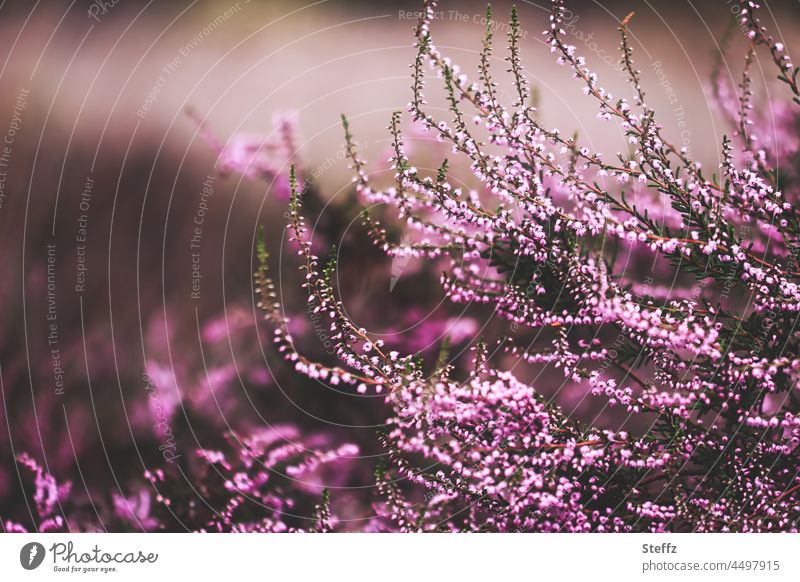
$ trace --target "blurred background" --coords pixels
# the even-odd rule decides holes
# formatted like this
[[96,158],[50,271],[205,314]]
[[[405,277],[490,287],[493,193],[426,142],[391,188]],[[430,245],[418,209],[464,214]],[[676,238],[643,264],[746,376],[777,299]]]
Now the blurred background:
[[[398,347],[434,357],[444,335],[462,350],[483,325],[486,314],[468,314],[443,304],[435,267],[423,264],[404,265],[399,273],[366,239],[353,198],[340,114],[347,114],[358,148],[379,180],[387,171],[389,117],[409,101],[413,30],[421,2],[320,1],[315,3],[244,0],[165,2],[131,0],[55,2],[0,2],[0,134],[5,135],[0,154],[0,517],[26,523],[23,490],[14,458],[25,451],[89,499],[99,491],[123,491],[146,470],[197,446],[212,447],[225,431],[290,422],[306,435],[324,430],[331,442],[356,442],[365,458],[379,453],[374,433],[387,416],[380,399],[340,393],[297,377],[269,348],[270,333],[254,308],[252,282],[254,238],[258,225],[265,225],[272,254],[271,265],[300,345],[313,357],[331,360],[303,317],[304,301],[296,266],[284,238],[285,184],[228,171],[248,139],[277,140],[282,119],[296,127],[295,142],[276,170],[284,176],[293,161],[310,187],[309,218],[322,254],[334,242],[341,248],[339,282],[348,312],[374,334],[408,343]],[[734,2],[631,2],[568,2],[571,41],[615,96],[631,96],[618,64],[618,23],[634,10],[629,26],[649,105],[658,112],[667,134],[710,168],[716,167],[725,126],[709,102],[711,70],[718,60],[729,83],[738,83],[748,41],[734,33],[727,56],[721,57],[719,45],[737,10]],[[595,119],[597,109],[568,71],[557,65],[542,39],[550,8],[546,2],[518,1],[523,33],[523,56],[545,123],[610,156],[628,149],[622,131]],[[485,23],[485,5],[480,2],[441,2],[433,29],[435,44],[474,77]],[[793,54],[800,13],[797,2],[764,2],[772,29]],[[500,99],[512,100],[503,57],[510,2],[494,2],[496,54]],[[373,483],[370,469],[325,478],[351,493],[354,524],[368,516],[359,490]],[[437,167],[448,153],[410,130],[409,146],[419,167]],[[778,90],[771,69],[756,61],[757,93],[768,100]],[[429,79],[431,110],[448,117],[437,80]],[[156,425],[163,410],[173,439]]]

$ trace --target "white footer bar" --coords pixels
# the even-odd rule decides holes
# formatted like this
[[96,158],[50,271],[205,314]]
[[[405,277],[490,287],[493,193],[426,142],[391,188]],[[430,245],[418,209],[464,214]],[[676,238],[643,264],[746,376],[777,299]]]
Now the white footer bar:
[[575,580],[624,582],[628,580],[800,580],[800,536],[791,534],[595,534],[236,534],[0,534],[0,580],[91,580],[128,581],[181,579],[192,582],[210,580],[225,582],[241,575],[254,580],[320,580],[325,582],[462,580],[487,582],[495,580]]

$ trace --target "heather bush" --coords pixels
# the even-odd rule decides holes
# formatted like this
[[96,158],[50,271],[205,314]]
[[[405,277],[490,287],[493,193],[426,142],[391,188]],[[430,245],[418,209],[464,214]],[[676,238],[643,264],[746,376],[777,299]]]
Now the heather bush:
[[[353,320],[342,300],[335,232],[320,235],[308,226],[307,214],[322,211],[318,192],[307,183],[292,153],[291,127],[282,121],[276,142],[247,139],[226,149],[208,137],[220,153],[224,171],[266,180],[287,197],[289,249],[297,255],[305,297],[300,305],[284,306],[271,277],[267,238],[262,230],[256,246],[255,299],[269,327],[274,350],[295,372],[333,390],[380,401],[386,414],[385,427],[374,437],[383,454],[358,456],[362,448],[340,432],[314,433],[288,426],[229,433],[217,449],[200,448],[180,465],[152,469],[130,498],[117,496],[106,510],[108,522],[127,521],[132,529],[184,528],[219,531],[475,531],[530,532],[797,531],[800,518],[800,399],[797,392],[800,295],[798,184],[798,70],[758,18],[758,4],[744,1],[738,24],[750,39],[740,84],[730,88],[715,73],[711,89],[731,129],[720,145],[722,164],[709,172],[685,149],[673,145],[648,102],[624,20],[620,27],[620,63],[629,80],[630,97],[612,96],[564,34],[565,3],[554,0],[545,39],[553,54],[598,108],[598,117],[623,129],[631,150],[610,157],[543,125],[522,63],[519,16],[512,11],[505,60],[515,96],[511,105],[499,99],[491,9],[479,58],[478,78],[472,81],[435,45],[430,28],[437,2],[428,0],[415,30],[417,55],[412,65],[412,97],[407,111],[390,117],[392,185],[373,177],[344,117],[343,126],[364,231],[391,261],[421,260],[437,269],[447,300],[468,310],[456,339],[447,340],[450,324],[378,337]],[[774,131],[756,110],[750,70],[759,51],[771,60],[787,93],[786,104],[769,104],[782,121]],[[70,519],[57,510],[70,492],[28,457],[19,459],[35,476],[34,498],[43,529],[62,529]],[[403,135],[407,126],[420,127],[453,150],[434,172],[419,170],[410,159]],[[337,492],[366,471],[374,474],[375,486],[337,515]],[[425,100],[428,65],[444,88],[449,116],[435,118]],[[563,393],[576,394],[597,413],[586,418],[564,408]],[[387,307],[372,316],[402,316]],[[383,322],[386,329],[403,327],[397,320]],[[452,350],[469,339],[469,349]],[[364,250],[364,263],[377,260]]]
[[[436,3],[428,2],[416,32],[418,55],[413,65],[413,98],[408,107],[410,119],[452,146],[453,156],[463,158],[482,187],[471,190],[453,186],[447,159],[433,176],[418,171],[405,153],[400,112],[392,116],[394,187],[374,187],[344,122],[359,194],[366,204],[387,208],[380,219],[365,211],[362,222],[389,257],[422,257],[443,264],[441,283],[451,302],[487,305],[507,323],[499,334],[475,342],[472,368],[466,371],[442,356],[433,370],[412,353],[397,353],[348,318],[334,287],[335,251],[326,262],[314,255],[302,212],[302,193],[293,177],[289,230],[299,247],[312,316],[324,319],[345,370],[311,364],[295,351],[262,268],[258,283],[280,348],[299,372],[363,392],[384,393],[394,412],[381,439],[390,461],[378,470],[379,488],[394,525],[403,530],[588,531],[752,531],[796,529],[798,517],[798,400],[794,387],[798,367],[796,322],[800,301],[797,262],[798,215],[793,205],[797,184],[778,164],[796,161],[794,140],[778,137],[774,148],[754,120],[749,67],[758,48],[766,47],[794,101],[799,101],[795,68],[758,21],[754,2],[743,6],[741,20],[752,42],[733,112],[734,132],[721,143],[723,162],[718,174],[707,175],[698,163],[664,137],[656,113],[647,104],[624,21],[620,28],[622,64],[629,77],[633,98],[616,98],[606,91],[562,31],[564,5],[555,0],[546,37],[552,52],[597,104],[599,118],[621,124],[633,150],[612,160],[540,124],[520,59],[520,23],[514,11],[508,33],[508,67],[518,99],[509,107],[500,103],[491,67],[493,38],[490,10],[477,81],[472,82],[435,46],[429,29]],[[629,417],[638,432],[609,430],[573,419],[516,372],[525,365],[540,366]],[[424,65],[430,64],[445,87],[451,119],[439,120],[426,110]],[[642,256],[657,266],[646,278],[625,266],[631,256]],[[402,224],[406,243],[391,239],[383,223]],[[398,481],[427,492],[409,500]]]

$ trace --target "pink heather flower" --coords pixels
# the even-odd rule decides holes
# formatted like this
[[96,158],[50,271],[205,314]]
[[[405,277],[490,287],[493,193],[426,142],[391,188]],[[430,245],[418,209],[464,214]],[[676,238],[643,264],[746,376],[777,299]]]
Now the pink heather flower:
[[247,133],[238,133],[223,142],[206,128],[205,120],[190,110],[190,115],[194,118],[203,137],[211,148],[218,154],[217,167],[221,174],[237,173],[249,179],[266,181],[270,186],[271,191],[281,200],[287,200],[289,196],[288,183],[289,165],[298,164],[298,155],[296,114],[274,115],[273,120],[273,132],[267,136]]
[[254,430],[248,435],[228,434],[225,446],[219,449],[196,449],[193,463],[188,468],[194,490],[204,493],[205,503],[198,504],[184,493],[186,475],[170,467],[145,472],[145,476],[157,494],[158,509],[154,512],[162,523],[177,519],[182,527],[197,531],[240,532],[329,531],[337,526],[337,521],[331,510],[326,487],[338,485],[352,458],[358,455],[358,446],[346,443],[334,448],[326,447],[327,437],[312,436],[301,439],[296,427],[282,425]]

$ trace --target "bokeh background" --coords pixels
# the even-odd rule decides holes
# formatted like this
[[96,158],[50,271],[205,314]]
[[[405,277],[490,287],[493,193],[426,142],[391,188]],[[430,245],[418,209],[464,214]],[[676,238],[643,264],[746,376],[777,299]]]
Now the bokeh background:
[[[294,161],[310,184],[309,205],[316,245],[323,252],[334,242],[340,247],[339,283],[348,312],[372,332],[433,358],[443,336],[463,350],[488,320],[488,313],[463,313],[443,304],[433,264],[404,265],[392,287],[393,265],[371,246],[358,220],[339,115],[347,114],[359,149],[375,174],[387,174],[389,117],[409,101],[413,27],[421,2],[138,1],[0,2],[0,134],[4,135],[0,224],[0,516],[26,522],[25,488],[14,457],[25,451],[89,500],[107,491],[124,493],[147,469],[164,463],[164,436],[154,429],[153,389],[175,438],[173,454],[214,445],[226,431],[266,425],[296,427],[284,435],[325,433],[358,444],[365,459],[380,453],[374,434],[387,416],[380,399],[336,392],[295,375],[269,348],[270,333],[252,304],[253,245],[257,226],[264,224],[281,295],[302,349],[324,360],[328,356],[302,317],[304,301],[296,265],[283,233],[286,200],[276,184],[220,171],[219,148],[251,135],[273,138],[275,114],[291,119],[298,129]],[[634,10],[630,29],[650,106],[659,112],[667,134],[710,168],[716,166],[726,127],[709,102],[711,71],[720,58],[724,78],[738,84],[747,40],[734,33],[728,56],[721,56],[720,44],[735,12],[734,1],[569,2],[574,43],[613,94],[629,94],[617,65],[618,22]],[[628,149],[622,134],[595,120],[596,109],[541,41],[550,5],[519,0],[524,58],[545,122],[610,156]],[[434,27],[435,43],[470,75],[476,70],[486,8],[482,2],[442,2]],[[354,530],[368,515],[371,470],[324,476],[325,485],[340,488]],[[798,41],[798,2],[765,2],[773,29],[791,51]],[[409,128],[417,165],[435,167],[447,153]],[[497,69],[502,70],[509,2],[494,2]],[[776,89],[771,68],[755,63],[756,92],[768,100]],[[441,89],[431,79],[431,108],[444,114]],[[199,212],[203,219],[198,251],[190,246]],[[591,415],[574,396],[564,395],[575,414]]]

